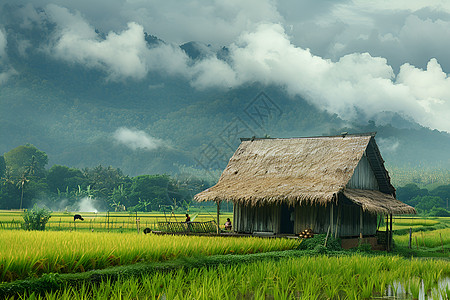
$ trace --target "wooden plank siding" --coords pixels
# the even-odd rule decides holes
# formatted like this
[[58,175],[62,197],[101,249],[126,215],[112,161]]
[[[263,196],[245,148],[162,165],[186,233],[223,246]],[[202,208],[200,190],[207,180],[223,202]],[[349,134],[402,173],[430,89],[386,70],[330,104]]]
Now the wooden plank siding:
[[379,190],[379,185],[372,168],[366,155],[366,152],[364,154],[356,167],[352,176],[346,186],[348,188],[358,189]]
[[255,207],[248,206],[237,203],[234,203],[233,210],[233,218],[234,222],[233,227],[234,231],[243,233],[262,232],[268,232],[279,233],[280,219],[280,210],[279,206],[274,205]]
[[[338,204],[324,206],[318,205],[306,204],[296,205],[294,209],[295,218],[294,225],[294,233],[297,234],[306,229],[310,228],[315,233],[321,233],[326,234],[330,226],[330,234],[342,237],[359,236],[361,229],[360,219],[361,215],[361,207],[355,204],[340,194]],[[233,227],[235,231],[244,233],[263,232],[284,233],[280,231],[280,224],[281,212],[280,205],[274,205],[254,207],[234,203],[234,222]],[[353,173],[353,175],[345,187],[356,189],[379,190],[378,181],[365,152]],[[362,218],[363,222],[362,227],[362,234],[365,236],[375,234],[377,229],[377,215],[369,212],[362,212]]]

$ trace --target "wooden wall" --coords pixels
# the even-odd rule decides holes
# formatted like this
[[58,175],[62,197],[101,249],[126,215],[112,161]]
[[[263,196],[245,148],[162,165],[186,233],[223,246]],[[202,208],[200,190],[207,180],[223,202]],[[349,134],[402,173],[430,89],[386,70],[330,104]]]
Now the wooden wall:
[[[360,224],[361,208],[347,200],[347,201],[340,199],[339,205],[330,205],[325,206],[305,204],[295,206],[295,212],[294,233],[299,233],[308,228],[312,228],[313,232],[326,234],[330,226],[330,234],[341,236],[359,236],[360,232]],[[280,233],[280,217],[281,213],[279,205],[274,205],[259,207],[252,207],[239,204],[234,204],[233,229],[237,232],[245,233],[260,232],[267,232]],[[363,222],[362,231],[363,235],[375,235],[377,227],[377,215],[367,212],[362,212]]]
[[236,204],[235,202],[233,209],[233,229],[237,232],[247,233],[258,232],[270,232],[277,233],[279,232],[280,218],[280,207],[275,205],[264,206],[260,207],[255,207],[245,206],[241,204]]
[[364,153],[353,174],[353,175],[347,184],[347,188],[376,190],[379,190],[379,185],[368,159],[367,158],[366,153]]

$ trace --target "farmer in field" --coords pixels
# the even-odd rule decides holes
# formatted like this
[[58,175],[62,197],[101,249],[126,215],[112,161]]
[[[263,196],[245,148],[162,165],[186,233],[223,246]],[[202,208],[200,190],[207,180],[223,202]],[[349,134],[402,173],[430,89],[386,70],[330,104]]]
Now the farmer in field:
[[227,230],[231,230],[232,229],[232,225],[230,219],[231,218],[227,218],[227,220],[225,224],[223,225],[225,225],[225,229]]
[[191,219],[189,215],[190,214],[186,214],[186,218],[185,222],[187,225],[186,227],[188,232],[192,231],[191,230],[191,226],[190,222],[191,224]]

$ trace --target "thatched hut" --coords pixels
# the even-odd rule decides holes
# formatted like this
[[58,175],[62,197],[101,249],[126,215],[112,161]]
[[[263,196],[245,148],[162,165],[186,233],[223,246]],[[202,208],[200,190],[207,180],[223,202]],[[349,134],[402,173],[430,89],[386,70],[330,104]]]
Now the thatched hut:
[[276,234],[298,233],[310,227],[315,233],[330,233],[342,237],[349,236],[374,235],[377,230],[377,215],[414,214],[415,209],[395,199],[395,191],[374,138],[375,132],[367,134],[281,139],[273,138],[257,139],[241,139],[241,143],[231,159],[216,185],[196,195],[196,201],[231,201],[234,205],[234,218],[233,231],[238,232],[268,232]]

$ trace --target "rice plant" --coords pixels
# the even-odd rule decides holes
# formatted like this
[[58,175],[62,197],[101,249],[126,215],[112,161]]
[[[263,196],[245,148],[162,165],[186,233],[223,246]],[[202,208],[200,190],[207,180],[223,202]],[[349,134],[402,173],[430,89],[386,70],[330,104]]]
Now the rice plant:
[[182,257],[227,254],[238,254],[255,253],[291,249],[298,246],[298,240],[249,238],[185,236],[165,236],[130,233],[65,232],[0,231],[0,281],[11,281],[31,276],[38,276],[44,273],[71,273],[104,268],[117,265],[123,265],[146,261],[163,261]]
[[[49,292],[41,297],[31,294],[21,295],[28,300],[32,296],[36,299],[143,299],[222,299],[226,298],[235,299],[363,299],[386,295],[386,290],[382,289],[387,283],[395,289],[394,294],[405,294],[408,299],[411,295],[414,299],[418,294],[417,288],[426,274],[434,274],[441,279],[446,278],[450,275],[450,265],[437,261],[426,261],[423,268],[421,260],[408,260],[397,257],[364,257],[355,255],[346,257],[308,257],[294,258],[278,261],[260,262],[212,268],[179,269],[171,272],[150,274],[137,278],[127,278],[114,283],[107,280],[98,284],[86,283],[75,288],[69,287],[59,291]],[[426,295],[441,295],[447,298],[449,286],[443,287],[433,283],[431,291],[425,291]],[[361,268],[360,265],[372,265],[370,269]]]

